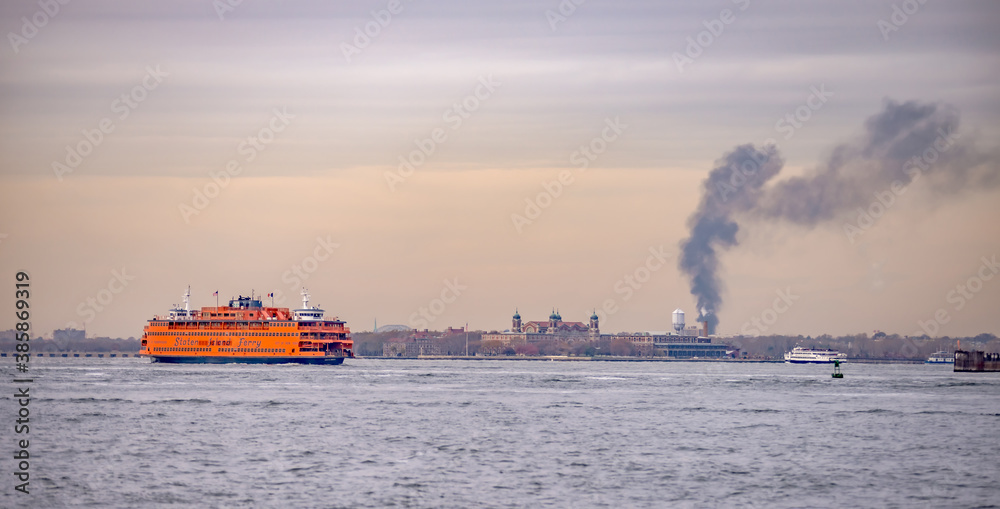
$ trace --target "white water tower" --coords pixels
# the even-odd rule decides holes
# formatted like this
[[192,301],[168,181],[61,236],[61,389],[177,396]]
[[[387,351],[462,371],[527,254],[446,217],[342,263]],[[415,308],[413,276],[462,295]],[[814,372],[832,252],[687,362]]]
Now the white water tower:
[[685,325],[685,313],[679,308],[673,312],[672,317],[673,326],[676,332],[680,332],[684,329]]

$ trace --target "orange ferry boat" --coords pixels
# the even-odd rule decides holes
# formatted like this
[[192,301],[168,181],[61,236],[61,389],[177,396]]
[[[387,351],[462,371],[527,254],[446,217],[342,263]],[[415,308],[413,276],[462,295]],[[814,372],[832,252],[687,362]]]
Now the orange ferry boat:
[[168,316],[157,316],[149,320],[142,335],[140,355],[151,358],[153,362],[180,363],[269,363],[342,364],[345,358],[353,358],[353,341],[344,321],[335,318],[331,320],[325,319],[323,310],[316,307],[309,307],[309,295],[306,290],[302,291],[303,302],[302,309],[264,307],[258,298],[240,296],[230,300],[228,306],[204,307],[199,311],[190,311],[190,287],[183,296],[185,307],[170,310]]

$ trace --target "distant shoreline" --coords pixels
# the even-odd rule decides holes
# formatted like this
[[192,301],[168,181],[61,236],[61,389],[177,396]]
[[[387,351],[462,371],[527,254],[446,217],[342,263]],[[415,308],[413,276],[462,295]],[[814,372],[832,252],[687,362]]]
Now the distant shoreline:
[[[580,357],[562,356],[429,356],[407,357],[374,357],[357,357],[361,359],[406,360],[482,360],[527,361],[563,361],[574,362],[578,361],[611,362],[680,362],[725,363],[785,363],[784,359],[702,359],[698,358],[684,359],[657,357],[618,357],[612,356],[590,357],[584,356]],[[923,364],[924,360],[914,359],[852,359],[848,358],[846,363],[875,364]]]
[[[781,359],[716,359],[702,358],[683,359],[656,357],[635,357],[613,356],[590,357],[585,356],[466,356],[427,355],[415,357],[401,357],[361,356],[355,359],[378,360],[462,360],[485,361],[491,360],[508,361],[550,361],[573,362],[688,362],[711,363],[786,363]],[[136,358],[141,356],[137,352],[45,352],[32,356],[36,358]],[[922,359],[891,359],[847,358],[846,363],[867,364],[925,364]],[[9,357],[12,353],[0,352],[0,357]]]

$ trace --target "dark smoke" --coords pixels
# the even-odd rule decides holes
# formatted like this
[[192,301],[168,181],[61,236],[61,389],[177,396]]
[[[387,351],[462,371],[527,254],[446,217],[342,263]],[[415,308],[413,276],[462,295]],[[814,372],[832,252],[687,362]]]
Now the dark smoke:
[[943,195],[973,188],[993,187],[1000,183],[1000,158],[995,152],[988,154],[978,152],[971,143],[957,137],[959,114],[954,108],[937,104],[901,103],[887,100],[882,111],[866,120],[863,134],[856,140],[836,146],[825,163],[802,176],[794,177],[766,186],[782,170],[783,160],[774,145],[756,148],[749,144],[738,146],[718,161],[704,182],[704,193],[698,208],[688,221],[690,237],[681,242],[680,268],[691,280],[691,294],[696,296],[700,313],[699,321],[708,320],[710,333],[715,333],[721,301],[722,283],[719,276],[719,252],[737,245],[738,219],[747,218],[782,220],[809,227],[843,217],[849,213],[875,204],[882,196],[882,202],[897,198],[891,190],[904,188],[917,179],[927,178],[934,192]]
[[717,250],[731,247],[737,244],[736,234],[740,228],[732,216],[754,210],[763,192],[762,186],[781,169],[783,163],[774,146],[757,149],[748,144],[739,146],[719,160],[704,184],[704,193],[698,209],[687,221],[692,235],[681,243],[680,267],[691,279],[691,294],[696,295],[699,314],[698,321],[708,321],[709,333],[714,333],[718,322],[717,313],[721,300],[721,282],[717,273],[719,263]]

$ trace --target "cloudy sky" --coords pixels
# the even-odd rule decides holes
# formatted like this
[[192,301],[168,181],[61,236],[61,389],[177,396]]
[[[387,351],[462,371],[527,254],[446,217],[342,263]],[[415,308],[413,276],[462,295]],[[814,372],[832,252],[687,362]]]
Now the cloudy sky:
[[[285,305],[295,307],[303,284],[317,303],[359,331],[391,323],[433,328],[465,325],[486,330],[507,328],[515,306],[526,319],[543,319],[557,306],[565,320],[584,320],[597,308],[605,331],[666,330],[674,307],[697,315],[689,280],[678,268],[679,249],[711,168],[737,145],[773,140],[785,164],[770,186],[824,166],[839,145],[863,137],[867,120],[894,102],[910,101],[955,113],[962,150],[978,154],[979,173],[995,175],[1000,133],[1000,55],[1000,6],[994,2],[809,2],[742,0],[698,2],[449,2],[383,0],[341,3],[280,1],[70,2],[3,2],[0,21],[7,45],[0,49],[0,263],[12,289],[17,269],[30,271],[33,327],[42,336],[70,324],[85,325],[90,335],[140,336],[145,320],[177,303],[188,284],[196,307],[240,294],[275,292]],[[937,335],[1000,334],[1000,280],[991,261],[1000,254],[1000,191],[987,179],[939,193],[933,179],[917,179],[867,220],[854,207],[816,224],[751,217],[740,218],[739,245],[719,252],[720,333],[847,334],[880,330],[912,335],[923,328]],[[13,290],[0,294],[0,329],[13,327]],[[873,204],[889,187],[869,189]]]

